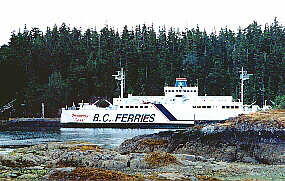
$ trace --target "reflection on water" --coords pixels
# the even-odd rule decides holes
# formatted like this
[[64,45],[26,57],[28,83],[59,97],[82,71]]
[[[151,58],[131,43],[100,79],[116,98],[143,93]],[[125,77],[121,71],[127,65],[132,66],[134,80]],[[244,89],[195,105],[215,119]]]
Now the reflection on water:
[[169,129],[128,129],[106,128],[61,128],[60,131],[44,132],[35,132],[13,131],[6,131],[0,132],[0,147],[11,147],[32,145],[49,142],[53,142],[76,141],[86,141],[91,142],[103,147],[108,148],[114,148],[120,145],[125,139],[129,139],[139,135],[157,133],[161,131],[165,131]]

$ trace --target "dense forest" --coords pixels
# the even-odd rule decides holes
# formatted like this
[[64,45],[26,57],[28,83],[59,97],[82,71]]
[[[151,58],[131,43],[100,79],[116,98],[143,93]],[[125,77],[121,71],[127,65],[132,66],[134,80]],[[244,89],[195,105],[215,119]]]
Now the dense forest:
[[167,29],[163,27],[155,28],[153,26],[139,25],[131,29],[125,26],[121,33],[113,27],[106,26],[99,31],[95,29],[88,29],[84,31],[80,28],[71,28],[64,24],[60,26],[48,27],[44,32],[37,28],[29,30],[25,27],[22,31],[12,33],[9,43],[0,47],[0,77],[1,81],[0,98],[0,107],[15,99],[14,106],[7,116],[18,117],[35,117],[41,114],[41,103],[45,103],[46,116],[51,117],[58,116],[58,110],[66,105],[70,105],[74,102],[89,101],[96,96],[101,96],[109,98],[120,95],[116,82],[111,75],[115,74],[122,66],[126,72],[126,86],[125,93],[131,93],[135,95],[163,95],[163,85],[173,85],[176,77],[186,77],[192,86],[199,84],[199,95],[232,95],[236,100],[240,98],[240,86],[239,71],[243,68],[253,75],[245,84],[245,103],[249,104],[255,101],[260,105],[264,104],[265,100],[270,104],[277,98],[285,94],[285,28],[275,19],[272,24],[260,25],[254,22],[244,29],[232,30],[224,28],[217,32],[208,33],[200,29],[198,24],[196,28],[180,31],[174,28]]

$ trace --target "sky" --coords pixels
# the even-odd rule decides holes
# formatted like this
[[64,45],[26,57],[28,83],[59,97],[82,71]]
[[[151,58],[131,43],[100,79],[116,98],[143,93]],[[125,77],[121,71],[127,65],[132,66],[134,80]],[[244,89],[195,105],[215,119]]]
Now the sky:
[[160,26],[178,28],[181,30],[195,28],[198,24],[200,29],[205,29],[207,33],[218,32],[222,28],[227,27],[235,31],[240,27],[245,28],[254,21],[263,26],[267,23],[270,25],[276,16],[279,23],[285,27],[285,1],[283,0],[194,0],[75,0],[17,0],[3,0],[0,4],[0,46],[8,43],[12,32],[22,32],[26,24],[28,31],[35,26],[45,33],[47,27],[59,26],[64,23],[71,27],[81,28],[85,30],[88,28],[95,28],[99,30],[107,24],[112,27],[121,31],[126,24],[129,29],[140,24],[153,25],[156,29]]

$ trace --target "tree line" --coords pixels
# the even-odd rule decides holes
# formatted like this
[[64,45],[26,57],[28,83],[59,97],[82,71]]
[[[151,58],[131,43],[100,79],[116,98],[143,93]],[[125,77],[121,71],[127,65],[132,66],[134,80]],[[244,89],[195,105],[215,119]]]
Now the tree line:
[[245,84],[245,102],[249,104],[255,101],[260,105],[264,104],[266,99],[268,103],[285,94],[285,28],[275,19],[272,24],[260,25],[254,22],[243,29],[239,28],[236,32],[224,27],[218,32],[207,33],[198,27],[181,31],[173,28],[160,27],[156,30],[153,26],[139,25],[131,29],[125,26],[122,32],[118,32],[115,28],[106,26],[99,31],[95,28],[83,31],[79,28],[69,28],[64,22],[61,26],[47,27],[45,33],[36,27],[29,30],[25,27],[23,31],[12,33],[8,44],[0,47],[0,80],[1,86],[0,106],[15,98],[17,103],[11,116],[28,117],[39,116],[41,109],[41,103],[46,103],[46,115],[50,117],[58,116],[58,109],[67,105],[72,105],[72,102],[90,101],[95,96],[103,96],[109,98],[119,96],[119,90],[112,76],[122,66],[126,73],[126,86],[125,93],[131,93],[135,95],[162,95],[164,85],[173,85],[176,77],[186,77],[191,85],[199,85],[199,95],[232,95],[236,100],[240,98],[240,86],[239,71],[243,68],[253,75]]

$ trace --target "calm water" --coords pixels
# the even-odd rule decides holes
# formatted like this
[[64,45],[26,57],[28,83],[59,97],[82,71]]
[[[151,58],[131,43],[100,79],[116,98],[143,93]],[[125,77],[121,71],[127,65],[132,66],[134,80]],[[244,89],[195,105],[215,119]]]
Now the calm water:
[[43,143],[52,142],[77,141],[86,141],[91,142],[103,147],[108,148],[114,148],[120,145],[125,139],[129,139],[135,136],[139,135],[157,133],[161,131],[165,131],[168,129],[126,129],[104,128],[61,128],[60,131],[52,132],[34,132],[12,131],[6,131],[0,132],[0,149],[0,153],[9,151],[8,147],[14,147],[32,145]]

